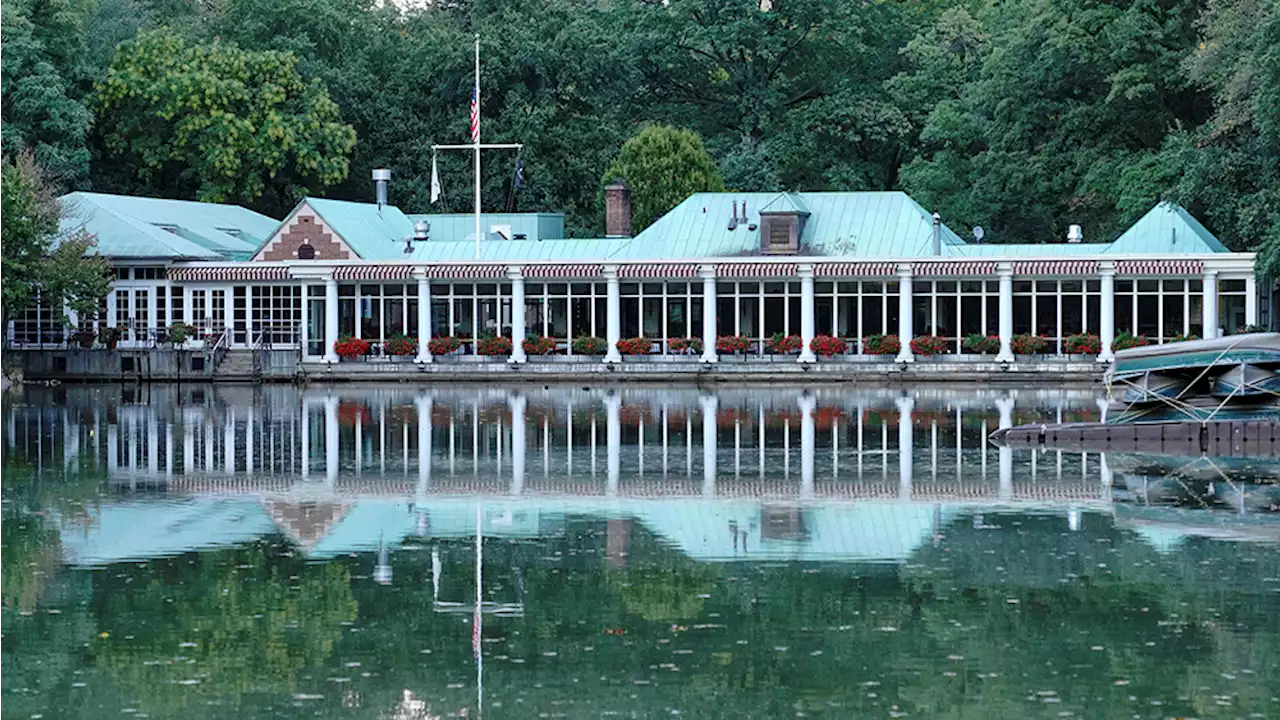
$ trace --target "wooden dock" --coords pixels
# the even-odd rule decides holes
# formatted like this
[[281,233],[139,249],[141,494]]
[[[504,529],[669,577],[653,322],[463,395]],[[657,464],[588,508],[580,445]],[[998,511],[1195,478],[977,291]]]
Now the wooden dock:
[[1272,420],[1223,420],[1203,422],[1174,421],[1124,424],[1078,423],[1025,425],[996,431],[989,438],[997,444],[1015,448],[1041,448],[1085,452],[1132,452],[1192,456],[1206,455],[1225,457],[1280,458],[1280,422]]

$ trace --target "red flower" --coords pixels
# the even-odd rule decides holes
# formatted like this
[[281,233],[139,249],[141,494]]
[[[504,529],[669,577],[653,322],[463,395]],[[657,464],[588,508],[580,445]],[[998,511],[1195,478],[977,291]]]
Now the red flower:
[[716,340],[716,349],[718,353],[735,354],[745,352],[750,345],[750,339],[744,336],[718,336]]
[[703,346],[701,338],[671,338],[667,341],[669,350],[675,354],[697,354],[702,352]]
[[915,337],[910,343],[911,350],[915,354],[925,356],[930,356],[944,354],[950,352],[950,343],[945,339],[937,336],[929,335],[927,336],[923,335]]
[[766,347],[771,352],[777,354],[792,354],[800,350],[803,344],[799,335],[785,335],[781,333],[777,333],[771,337],[766,342]]
[[443,336],[441,337],[433,337],[428,342],[428,349],[431,354],[437,356],[449,354],[459,349],[461,345],[461,340],[455,336]]
[[893,335],[875,334],[867,337],[864,342],[864,353],[871,355],[895,355],[901,351],[901,343],[897,335]]
[[358,357],[367,355],[370,349],[370,344],[361,338],[345,337],[335,342],[334,349],[335,353],[341,357],[348,358]]
[[522,342],[522,347],[525,352],[530,355],[550,355],[554,353],[557,347],[557,343],[555,339],[550,337],[530,335]]
[[619,339],[616,344],[620,353],[627,355],[640,355],[649,354],[652,347],[652,341],[645,337],[641,336],[637,337]]
[[510,355],[512,348],[512,343],[510,339],[504,336],[490,336],[478,340],[476,344],[476,353],[483,356],[495,356]]
[[843,339],[828,335],[819,335],[814,337],[810,344],[810,349],[815,353],[824,357],[830,357],[845,353],[848,347],[848,343]]

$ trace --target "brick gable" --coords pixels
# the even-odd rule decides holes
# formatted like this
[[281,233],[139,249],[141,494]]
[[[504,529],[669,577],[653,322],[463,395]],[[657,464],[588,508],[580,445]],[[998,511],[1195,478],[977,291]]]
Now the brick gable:
[[[259,261],[284,261],[305,259],[322,261],[349,260],[354,255],[343,241],[334,235],[315,212],[305,206],[300,208],[286,227],[282,228],[271,242],[259,252],[255,259]],[[310,258],[308,252],[301,249],[308,246],[315,252]]]

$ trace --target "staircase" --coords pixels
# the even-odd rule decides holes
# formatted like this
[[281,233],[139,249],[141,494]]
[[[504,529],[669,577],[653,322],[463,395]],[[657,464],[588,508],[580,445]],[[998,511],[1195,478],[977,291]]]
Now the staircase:
[[213,375],[216,380],[256,380],[254,361],[254,351],[241,349],[242,350],[228,350],[214,370]]

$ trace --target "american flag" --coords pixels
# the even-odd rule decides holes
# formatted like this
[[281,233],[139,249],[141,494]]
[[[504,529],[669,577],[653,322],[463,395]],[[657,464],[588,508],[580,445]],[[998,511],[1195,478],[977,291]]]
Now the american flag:
[[470,134],[472,142],[479,142],[479,119],[478,96],[479,92],[478,77],[473,89],[473,95],[470,106]]

